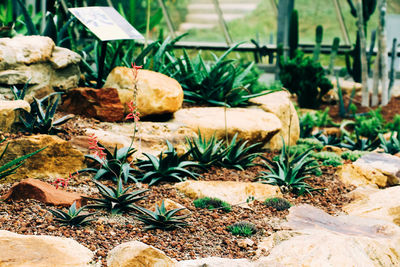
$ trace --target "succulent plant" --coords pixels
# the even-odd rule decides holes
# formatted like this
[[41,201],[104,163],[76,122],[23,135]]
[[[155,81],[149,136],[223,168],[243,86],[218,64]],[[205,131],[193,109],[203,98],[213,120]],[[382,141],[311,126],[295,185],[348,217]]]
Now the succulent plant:
[[284,198],[276,197],[272,198],[269,198],[264,201],[264,203],[267,207],[271,207],[277,210],[277,211],[281,211],[289,209],[292,205],[289,201]]
[[200,198],[193,201],[193,205],[194,204],[196,208],[206,208],[210,210],[219,209],[220,209],[226,212],[230,212],[231,210],[231,205],[228,203],[217,198],[203,197],[205,198]]
[[96,214],[95,213],[83,214],[79,215],[86,207],[85,206],[78,209],[76,207],[76,202],[74,202],[70,207],[67,213],[62,210],[49,210],[50,214],[51,212],[55,218],[55,220],[61,223],[62,224],[73,226],[79,226],[87,224],[94,220],[95,219],[90,219],[88,218]]
[[239,222],[235,223],[234,224],[227,227],[227,230],[231,232],[234,235],[238,235],[246,237],[246,236],[250,236],[256,233],[257,231],[257,227],[252,223],[244,221]]

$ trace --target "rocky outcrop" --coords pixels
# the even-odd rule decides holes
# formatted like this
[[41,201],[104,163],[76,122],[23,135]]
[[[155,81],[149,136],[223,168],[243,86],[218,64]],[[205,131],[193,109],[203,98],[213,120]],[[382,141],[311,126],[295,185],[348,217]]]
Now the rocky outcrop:
[[252,143],[261,142],[262,144],[266,144],[282,129],[282,125],[279,119],[274,114],[266,112],[260,109],[233,108],[225,109],[222,107],[206,107],[202,108],[197,108],[181,109],[175,113],[173,122],[183,125],[190,128],[196,132],[200,131],[202,135],[208,138],[215,134],[217,138],[225,139],[226,131],[231,139],[237,132],[238,138],[242,138]]
[[289,92],[284,91],[277,92],[254,98],[252,98],[249,102],[259,105],[264,111],[269,112],[277,116],[281,122],[281,129],[266,145],[266,147],[272,150],[278,150],[282,148],[282,137],[286,144],[296,144],[297,140],[299,139],[300,133],[299,119],[296,111],[290,99]]
[[188,197],[194,199],[205,197],[215,197],[234,205],[238,204],[245,205],[248,197],[252,196],[259,201],[263,201],[268,198],[282,196],[279,187],[260,183],[243,182],[223,181],[197,181],[189,180],[187,181],[178,183],[173,186],[183,193]]
[[76,88],[70,90],[65,97],[64,101],[60,109],[69,113],[75,114],[86,115],[84,116],[95,118],[101,121],[114,122],[120,121],[124,120],[124,107],[121,102],[119,98],[117,90],[114,88],[104,88],[100,89],[86,88]]
[[348,214],[357,216],[380,219],[387,221],[392,222],[400,226],[400,187],[397,186],[379,190],[368,189],[368,194],[356,194],[353,202],[345,206],[344,206],[343,210],[347,212]]
[[128,267],[147,266],[168,267],[172,267],[176,266],[176,262],[166,256],[164,252],[153,247],[138,241],[133,241],[125,243],[119,245],[110,251],[107,257],[107,267]]
[[29,112],[30,112],[30,106],[28,102],[22,100],[10,101],[4,100],[0,100],[0,131],[7,132],[12,132],[15,128],[17,123],[20,121],[19,118],[20,111],[17,109],[23,109]]
[[64,48],[56,47],[51,38],[40,36],[21,36],[12,38],[0,38],[0,85],[0,95],[9,99],[13,98],[9,87],[12,85],[20,85],[29,84],[27,92],[26,99],[29,100],[34,96],[39,98],[54,90],[67,90],[71,88],[77,87],[80,77],[79,63],[81,59],[77,53]]
[[79,151],[75,149],[67,142],[56,136],[48,135],[35,135],[31,136],[23,136],[23,137],[11,140],[0,145],[0,151],[2,151],[7,143],[9,144],[7,151],[3,158],[0,162],[0,166],[5,163],[22,156],[31,153],[44,147],[47,148],[27,159],[23,165],[16,170],[16,173],[8,176],[1,182],[19,181],[28,178],[63,178],[68,177],[69,173],[72,173],[85,167],[84,160],[84,155]]
[[[147,70],[138,70],[137,77],[137,86],[138,90],[136,100],[138,110],[142,116],[167,114],[169,113],[173,113],[181,108],[183,101],[183,90],[179,83],[175,80],[163,74]],[[107,78],[104,87],[117,88],[121,102],[125,105],[127,111],[127,104],[133,99],[134,91],[134,79],[132,69],[124,67],[116,67],[111,72]]]
[[359,186],[371,184],[374,184],[382,188],[389,186],[396,185],[400,183],[400,158],[388,154],[380,153],[369,153],[364,155],[356,161],[351,164],[346,164],[341,167],[338,173],[339,178],[346,184],[350,184],[352,185]]
[[61,189],[57,189],[53,186],[49,184],[42,181],[36,179],[28,178],[16,184],[3,196],[0,198],[6,200],[4,201],[19,200],[34,199],[42,202],[48,204],[65,206],[70,207],[75,201],[78,208],[86,204],[87,200],[81,197],[79,194],[67,192]]
[[0,230],[0,265],[10,267],[19,267],[23,266],[36,267],[50,266],[65,267],[77,267],[92,266],[90,263],[93,257],[93,253],[87,248],[81,245],[73,239],[42,235],[38,236],[32,235],[21,235],[7,231]]
[[262,257],[257,261],[260,266],[270,266],[270,264],[279,264],[283,266],[388,266],[399,266],[400,262],[400,228],[393,224],[384,221],[380,221],[345,215],[345,216],[334,217],[327,214],[322,211],[310,206],[301,206],[299,207],[292,207],[288,216],[288,224],[285,226],[292,230],[279,231],[268,237],[262,242],[258,244],[258,255],[268,254],[268,257]]

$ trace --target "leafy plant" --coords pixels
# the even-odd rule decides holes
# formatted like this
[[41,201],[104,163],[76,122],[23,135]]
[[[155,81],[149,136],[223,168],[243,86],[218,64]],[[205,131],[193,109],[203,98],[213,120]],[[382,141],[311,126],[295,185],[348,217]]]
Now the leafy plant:
[[256,233],[257,231],[257,227],[253,224],[249,222],[243,221],[235,223],[234,224],[227,227],[227,230],[231,232],[234,235],[238,235],[246,237],[246,236],[250,236]]
[[398,114],[396,114],[392,120],[392,121],[387,123],[385,126],[385,128],[389,131],[395,132],[394,131],[400,132],[400,115]]
[[303,138],[311,137],[314,127],[336,126],[337,126],[337,124],[333,122],[332,118],[329,115],[329,109],[328,107],[323,111],[308,112],[301,116],[300,117],[300,137]]
[[302,195],[305,193],[310,194],[314,191],[319,191],[322,189],[315,189],[303,181],[311,176],[314,170],[318,168],[318,165],[315,165],[315,159],[311,158],[312,148],[299,155],[294,157],[294,156],[289,155],[285,144],[283,140],[283,146],[278,161],[272,161],[264,157],[262,158],[266,161],[261,165],[269,170],[260,172],[261,176],[257,177],[259,179],[264,183],[275,185],[279,186],[282,193],[292,192],[298,195]]
[[49,210],[50,213],[54,216],[56,221],[60,222],[62,224],[73,226],[79,226],[87,224],[94,220],[95,219],[88,219],[96,213],[83,214],[79,214],[86,208],[85,206],[78,209],[76,207],[76,202],[74,202],[70,207],[67,213],[62,210]]
[[130,162],[127,162],[127,159],[136,152],[136,149],[129,147],[125,147],[118,149],[116,145],[112,154],[106,147],[101,144],[97,143],[102,150],[106,154],[104,159],[100,157],[97,154],[93,155],[85,155],[85,157],[91,160],[96,163],[100,167],[93,167],[87,168],[80,170],[75,173],[82,173],[87,172],[96,173],[93,179],[96,180],[102,179],[111,180],[117,183],[120,177],[125,184],[130,180],[138,182],[134,174],[138,173],[137,169],[132,168]]
[[205,166],[220,165],[223,158],[228,154],[228,149],[224,147],[224,140],[217,140],[214,133],[209,139],[202,136],[200,130],[198,133],[198,137],[186,138],[186,141],[189,147],[189,152],[191,157],[196,161]]
[[377,138],[379,133],[382,133],[386,131],[384,128],[384,121],[383,117],[381,113],[381,108],[376,109],[378,110],[371,110],[367,115],[363,116],[357,116],[355,120],[354,131],[356,135],[362,136],[367,138],[373,140]]
[[277,210],[277,211],[281,211],[289,209],[292,205],[289,201],[284,198],[276,197],[272,198],[269,198],[264,201],[264,205],[268,206],[266,207],[271,207]]
[[160,207],[156,203],[154,212],[150,210],[146,209],[142,207],[137,207],[137,211],[141,213],[133,215],[139,220],[146,224],[145,230],[155,229],[159,229],[170,230],[188,225],[189,224],[183,220],[187,218],[191,215],[190,214],[182,215],[178,216],[177,213],[186,208],[180,208],[169,210],[166,209],[164,204],[164,200],[163,200]]
[[311,148],[319,151],[322,150],[323,146],[323,145],[318,139],[312,138],[301,138],[297,141],[297,145],[301,145],[303,144],[308,148],[306,149]]
[[295,58],[290,59],[286,62],[281,63],[280,79],[284,87],[288,89],[292,93],[296,94],[299,105],[302,108],[318,108],[322,102],[322,98],[333,86],[327,77],[325,77],[325,71],[319,62],[314,62],[311,58],[305,57],[302,52],[298,52]]
[[229,168],[232,168],[240,170],[245,170],[243,169],[256,165],[252,162],[263,153],[259,152],[254,152],[254,150],[259,149],[261,143],[256,143],[251,145],[247,145],[248,141],[244,141],[240,139],[240,140],[236,141],[237,137],[237,134],[235,134],[227,148],[227,152],[222,161],[222,166]]
[[94,182],[99,192],[103,198],[97,198],[85,197],[86,199],[91,200],[98,204],[87,205],[86,208],[104,209],[108,210],[112,214],[119,214],[128,211],[133,210],[137,210],[138,206],[134,204],[136,202],[145,198],[145,195],[139,196],[142,194],[150,190],[140,190],[129,192],[127,191],[132,187],[123,188],[121,179],[119,179],[116,187],[108,187],[94,180]]
[[[16,170],[21,166],[22,166],[27,159],[45,149],[47,147],[44,147],[33,152],[15,159],[2,165],[0,165],[0,179],[5,178],[5,177],[10,175],[16,173]],[[1,162],[8,148],[9,144],[8,142],[4,149],[0,155],[0,162]],[[1,140],[0,139],[0,144],[4,142],[7,139],[5,138]]]
[[193,201],[193,205],[194,204],[196,208],[206,208],[210,210],[219,209],[221,209],[226,212],[230,212],[231,210],[231,205],[228,203],[217,198],[203,197],[205,198],[200,198]]
[[369,151],[376,149],[379,145],[379,139],[373,139],[360,137],[359,135],[356,135],[355,140],[354,140],[348,136],[344,136],[344,141],[340,143],[340,147],[346,148],[350,150]]
[[313,157],[318,160],[321,161],[322,161],[322,165],[327,166],[332,166],[336,167],[342,165],[342,161],[341,157],[337,154],[333,152],[332,152],[322,151],[324,152],[313,153]]
[[58,132],[62,131],[58,126],[63,124],[75,116],[71,115],[67,115],[55,120],[54,116],[60,100],[60,93],[53,93],[41,99],[33,98],[33,102],[31,104],[31,111],[29,112],[23,109],[18,109],[23,113],[20,115],[21,125],[25,131],[37,134],[37,133],[46,134],[55,134]]
[[380,142],[380,147],[385,150],[383,151],[386,153],[392,154],[396,154],[400,152],[400,137],[399,132],[392,132],[389,140],[386,140],[384,136],[381,134],[378,135]]
[[14,96],[14,100],[24,100],[26,94],[27,88],[28,90],[29,83],[31,79],[28,79],[28,80],[21,89],[18,89],[17,86],[14,85],[10,88]]
[[341,155],[342,158],[346,160],[349,160],[353,162],[357,160],[359,158],[369,152],[364,151],[361,151],[356,150],[352,151],[344,151]]
[[335,135],[325,135],[321,133],[321,134],[314,136],[323,146],[331,145],[329,146],[339,146],[341,141],[342,140]]
[[186,160],[188,153],[187,153],[182,156],[178,156],[178,155],[171,143],[167,140],[166,142],[168,147],[167,151],[161,152],[158,158],[150,154],[143,153],[147,158],[147,160],[140,160],[135,164],[142,172],[140,179],[140,181],[145,182],[149,182],[150,186],[158,183],[162,181],[175,181],[182,182],[186,176],[188,176],[194,179],[197,179],[198,175],[197,173],[190,171],[186,169],[191,167],[204,168],[201,164],[192,161]]

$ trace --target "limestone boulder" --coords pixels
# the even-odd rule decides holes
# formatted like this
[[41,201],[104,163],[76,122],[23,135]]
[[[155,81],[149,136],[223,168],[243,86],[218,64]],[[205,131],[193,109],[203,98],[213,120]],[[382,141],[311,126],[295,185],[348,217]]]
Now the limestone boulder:
[[269,143],[274,136],[282,129],[282,124],[278,117],[271,113],[258,109],[234,108],[226,109],[226,124],[225,121],[225,109],[222,107],[203,107],[199,108],[181,109],[174,114],[173,122],[184,125],[196,132],[200,131],[202,135],[208,138],[215,134],[217,138],[225,138],[227,130],[229,138],[231,138],[237,133],[239,137],[252,143],[261,142],[263,145]]
[[351,215],[363,217],[374,218],[384,220],[395,223],[400,226],[400,187],[396,186],[388,188],[377,190],[369,189],[368,192],[370,194],[362,194],[364,195],[357,194],[358,197],[352,202],[344,206],[343,210]]
[[269,112],[273,114],[278,117],[281,122],[281,130],[270,140],[266,146],[267,147],[272,150],[278,150],[282,148],[282,136],[286,144],[295,144],[299,138],[300,134],[299,118],[293,104],[290,99],[290,94],[285,91],[279,91],[266,95],[250,99],[250,102],[259,105],[264,111]]
[[7,231],[0,230],[0,261],[2,266],[15,267],[27,266],[32,267],[54,266],[61,267],[77,267],[92,266],[91,262],[94,254],[87,248],[70,238],[66,238],[42,235],[38,236],[32,235],[21,235]]
[[9,145],[7,151],[3,158],[0,162],[0,166],[16,158],[33,152],[46,146],[47,148],[31,157],[27,159],[23,165],[16,170],[16,173],[6,177],[6,179],[1,182],[19,181],[28,178],[66,178],[69,174],[86,167],[84,163],[84,156],[81,152],[74,148],[66,141],[56,136],[48,135],[35,135],[31,136],[25,136],[5,142],[0,146],[0,151],[3,151],[7,142]]
[[[179,83],[175,80],[163,74],[147,70],[138,70],[137,77],[137,85],[138,89],[136,101],[138,110],[142,116],[167,114],[169,113],[173,113],[181,108],[183,101],[183,90]],[[132,68],[120,67],[116,67],[111,72],[107,78],[104,87],[117,88],[121,101],[125,106],[128,112],[127,105],[133,98],[134,94],[134,80]]]
[[0,95],[6,99],[12,99],[12,95],[9,88],[12,85],[23,85],[27,83],[29,84],[26,95],[26,100],[30,101],[33,96],[38,97],[44,96],[44,92],[49,93],[55,90],[68,90],[77,86],[80,79],[80,74],[79,63],[81,59],[77,53],[64,48],[56,47],[54,43],[50,38],[41,36],[22,36],[11,38],[0,38]]
[[279,187],[271,185],[259,183],[226,181],[197,181],[190,180],[178,183],[173,186],[191,199],[195,199],[205,197],[215,197],[227,202],[232,205],[239,204],[245,206],[247,198],[251,196],[260,201],[263,201],[268,198],[277,197],[282,196]]
[[124,107],[119,98],[117,90],[114,88],[104,88],[100,89],[86,88],[74,88],[69,91],[65,97],[62,105],[60,109],[69,113],[82,115],[95,118],[101,121],[115,122],[124,120]]
[[256,261],[261,266],[269,266],[270,263],[280,264],[283,266],[320,266],[398,266],[400,263],[400,227],[388,222],[345,215],[336,217],[331,216],[316,208],[309,206],[300,206],[298,207],[292,207],[287,218],[288,222],[286,226],[289,230],[279,231],[264,239],[258,246],[258,255],[269,255]]
[[107,257],[107,267],[132,267],[147,266],[168,267],[172,267],[177,266],[175,261],[166,256],[164,252],[151,246],[138,241],[132,241],[121,244],[114,248],[110,251]]
[[246,266],[250,267],[255,265],[250,260],[244,259],[234,259],[224,258],[214,257],[210,257],[208,258],[204,258],[193,260],[187,260],[178,262],[177,267],[200,267],[204,266],[211,267],[241,267]]
[[6,132],[10,132],[13,131],[16,125],[20,120],[19,119],[20,111],[17,109],[23,109],[27,111],[28,112],[30,112],[30,107],[29,103],[23,100],[8,101],[6,100],[0,100],[0,131]]
[[359,159],[351,164],[346,164],[341,167],[338,173],[339,178],[345,183],[357,186],[359,186],[371,184],[375,184],[381,188],[389,186],[396,185],[400,183],[400,158],[388,154],[382,153],[368,153],[359,158]]
[[86,204],[87,200],[83,198],[79,194],[67,192],[62,189],[57,189],[53,186],[45,182],[35,179],[29,178],[15,184],[4,196],[0,197],[6,201],[19,200],[34,199],[47,204],[55,205],[59,205],[69,207],[75,202],[77,207],[80,207]]

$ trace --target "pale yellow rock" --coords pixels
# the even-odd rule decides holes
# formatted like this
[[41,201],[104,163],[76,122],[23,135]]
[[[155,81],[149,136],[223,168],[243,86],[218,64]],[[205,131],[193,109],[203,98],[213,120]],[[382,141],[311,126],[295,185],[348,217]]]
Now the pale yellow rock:
[[263,201],[268,198],[282,196],[279,187],[260,183],[225,181],[196,181],[190,180],[178,183],[173,186],[190,198],[195,199],[205,197],[215,197],[227,202],[232,205],[240,204],[241,205],[245,205],[247,199],[251,196],[260,201]]
[[[141,116],[166,114],[169,113],[173,113],[181,108],[183,101],[183,91],[181,85],[175,80],[163,74],[147,70],[138,70],[137,77],[137,86],[138,88],[136,104]],[[110,73],[104,85],[105,88],[111,87],[117,89],[121,101],[127,109],[127,104],[133,99],[134,93],[134,80],[132,68],[120,67],[116,67]]]
[[397,186],[379,190],[368,190],[371,192],[367,195],[365,194],[361,196],[360,195],[352,202],[343,207],[343,210],[349,214],[364,217],[374,218],[389,221],[394,223],[400,226],[400,187]]
[[21,112],[17,109],[23,109],[27,111],[28,112],[30,112],[30,107],[29,103],[23,100],[8,101],[4,100],[0,100],[0,131],[5,132],[10,132],[14,129],[15,123],[19,122],[19,116]]
[[3,267],[59,267],[77,267],[92,266],[90,263],[93,257],[93,253],[87,248],[81,245],[73,239],[42,235],[21,235],[7,231],[0,230],[0,265]]
[[280,91],[274,93],[254,98],[252,98],[249,102],[259,105],[262,109],[275,115],[280,119],[282,127],[278,134],[275,135],[266,145],[266,147],[272,150],[278,150],[282,148],[282,136],[286,144],[295,144],[299,138],[300,134],[299,119],[296,111],[293,104],[290,99],[290,94],[285,91]]
[[369,185],[370,184],[374,184],[382,188],[388,186],[388,177],[380,172],[372,168],[366,168],[362,167],[352,164],[345,164],[338,167],[337,175],[342,182],[348,185],[361,186]]
[[160,250],[148,245],[138,241],[132,241],[121,244],[114,248],[110,251],[107,257],[107,267],[148,267],[152,266],[157,267],[172,267],[176,266],[176,262],[165,255],[165,253]]
[[175,113],[173,122],[184,125],[196,132],[200,131],[203,137],[210,138],[214,133],[217,138],[224,139],[226,138],[226,130],[230,139],[237,133],[239,138],[247,140],[251,143],[261,142],[262,144],[266,144],[281,130],[282,126],[281,122],[274,114],[266,112],[260,109],[232,108],[226,110],[226,128],[225,125],[225,109],[222,107],[205,107],[203,108],[197,108],[181,109]]
[[55,47],[52,54],[51,55],[50,61],[54,69],[61,69],[66,67],[71,64],[78,64],[81,60],[81,56],[75,52],[72,51],[68,49],[60,47]]
[[250,260],[246,259],[235,259],[225,258],[213,257],[209,257],[207,258],[203,258],[192,260],[187,260],[178,262],[177,267],[251,267],[255,266]]
[[258,244],[257,255],[269,255],[262,257],[255,262],[262,266],[269,266],[268,263],[276,263],[285,266],[308,266],[312,267],[327,266],[399,266],[400,262],[400,227],[388,222],[345,215],[337,217],[331,216],[322,211],[310,206],[301,206],[299,207],[292,207],[289,214],[287,227],[293,230],[279,231],[266,238]]
[[[361,91],[362,85],[363,84],[359,83],[353,81],[345,80],[341,78],[340,77],[339,82],[340,86],[343,92],[344,93],[351,94],[351,93],[354,87],[356,90],[356,92]],[[338,80],[334,79],[331,81],[335,89],[337,89],[337,81]]]
[[3,151],[7,142],[9,145],[7,151],[0,162],[0,166],[16,158],[33,152],[39,149],[47,146],[47,148],[35,155],[27,159],[23,165],[16,170],[16,173],[6,177],[7,178],[0,181],[2,182],[19,181],[28,178],[66,178],[69,174],[84,168],[87,166],[84,163],[84,155],[79,151],[75,149],[66,141],[56,136],[50,135],[34,135],[32,136],[23,136],[23,137],[11,140],[0,145],[0,151]]

